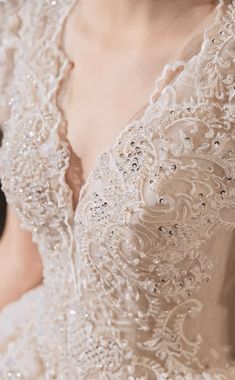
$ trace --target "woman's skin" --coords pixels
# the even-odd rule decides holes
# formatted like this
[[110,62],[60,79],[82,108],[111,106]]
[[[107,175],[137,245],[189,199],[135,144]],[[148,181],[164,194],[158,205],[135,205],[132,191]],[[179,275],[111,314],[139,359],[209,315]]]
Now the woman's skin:
[[[68,137],[75,153],[80,157],[82,177],[84,182],[94,165],[97,154],[111,143],[126,123],[145,103],[154,86],[154,82],[167,61],[173,61],[181,57],[184,47],[192,37],[203,30],[210,22],[216,2],[209,0],[80,0],[73,9],[64,29],[64,48],[74,65],[66,86],[60,94],[60,102],[68,121]],[[5,231],[0,243],[0,308],[17,298],[28,290],[36,286],[42,282],[42,262],[36,245],[32,243],[31,234],[20,227],[20,222],[12,207],[9,206]],[[76,188],[77,197],[79,192]]]

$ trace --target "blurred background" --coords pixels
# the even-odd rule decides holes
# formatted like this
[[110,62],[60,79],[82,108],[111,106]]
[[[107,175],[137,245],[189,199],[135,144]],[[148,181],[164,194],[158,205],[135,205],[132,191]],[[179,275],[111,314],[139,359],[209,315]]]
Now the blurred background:
[[[1,178],[0,181],[0,237],[2,236],[4,228],[6,217],[6,207],[7,209],[6,203],[6,199],[4,194],[2,190],[1,182]],[[2,137],[2,133],[0,130],[0,147],[1,145]]]

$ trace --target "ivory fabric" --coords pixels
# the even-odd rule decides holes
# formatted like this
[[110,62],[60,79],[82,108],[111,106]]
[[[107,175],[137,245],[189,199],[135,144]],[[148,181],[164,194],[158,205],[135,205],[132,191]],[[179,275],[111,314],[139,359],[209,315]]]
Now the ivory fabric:
[[[0,151],[0,176],[7,199],[14,207],[21,219],[22,227],[31,231],[43,259],[43,283],[0,310],[0,379],[47,380],[235,380],[235,374],[235,77],[235,2],[224,0],[218,2],[215,19],[205,31],[200,49],[188,60],[166,65],[142,114],[128,123],[112,144],[98,155],[95,166],[81,190],[77,207],[73,209],[73,192],[65,178],[71,164],[71,153],[66,135],[66,122],[57,104],[58,89],[69,70],[69,59],[61,48],[62,28],[76,1],[72,0],[0,1],[0,103],[4,137]],[[179,66],[183,69],[160,90],[158,85],[168,72]]]

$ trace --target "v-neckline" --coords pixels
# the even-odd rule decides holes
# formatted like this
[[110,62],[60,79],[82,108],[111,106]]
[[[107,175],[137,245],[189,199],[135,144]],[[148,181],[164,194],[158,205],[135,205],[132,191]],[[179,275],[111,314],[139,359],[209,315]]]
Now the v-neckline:
[[[73,200],[74,192],[66,180],[66,174],[69,168],[70,163],[71,149],[74,156],[78,159],[81,158],[72,150],[72,146],[68,138],[68,130],[67,121],[64,114],[63,116],[66,127],[66,132],[63,139],[59,134],[61,124],[59,124],[56,131],[58,140],[64,143],[66,146],[68,157],[68,164],[65,175],[63,177],[64,184],[70,196],[70,210],[73,216],[73,221],[79,212],[84,195],[90,185],[92,177],[97,169],[97,166],[102,156],[110,152],[117,144],[123,136],[129,129],[133,123],[141,122],[146,116],[153,103],[157,104],[159,101],[163,91],[168,85],[172,85],[178,78],[179,76],[183,74],[188,66],[195,60],[202,56],[206,50],[207,37],[209,33],[216,25],[220,16],[222,7],[225,3],[226,0],[216,0],[218,1],[213,12],[215,12],[215,16],[213,17],[212,21],[204,30],[201,44],[197,52],[195,53],[187,60],[176,59],[173,63],[166,62],[154,81],[154,90],[149,95],[144,105],[130,117],[128,122],[121,128],[116,136],[110,144],[109,144],[96,155],[94,164],[92,168],[89,172],[86,179],[80,187],[79,194],[75,207],[73,207]],[[153,101],[153,96],[156,92],[159,83],[166,78],[166,72],[169,70],[176,70],[180,65],[184,68],[170,80],[159,90],[157,100]],[[66,22],[78,0],[72,0],[61,24],[60,31],[60,40],[62,40],[64,27]],[[60,49],[67,61],[67,66],[72,65],[64,50],[60,47]],[[56,91],[56,100],[59,94]],[[62,81],[66,80],[64,75]],[[141,114],[140,118],[135,116]],[[59,106],[58,111],[59,113]]]

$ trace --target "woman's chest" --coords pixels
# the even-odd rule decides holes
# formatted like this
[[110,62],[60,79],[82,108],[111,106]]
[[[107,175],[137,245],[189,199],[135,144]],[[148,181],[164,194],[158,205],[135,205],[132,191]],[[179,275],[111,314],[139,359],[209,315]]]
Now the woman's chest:
[[[118,136],[129,122],[136,118],[145,109],[152,91],[154,90],[155,80],[161,69],[161,60],[154,65],[155,59],[152,59],[149,65],[144,66],[144,56],[134,63],[132,58],[125,58],[110,54],[109,59],[105,59],[105,54],[101,56],[98,54],[87,56],[84,53],[84,58],[80,62],[76,62],[66,78],[58,94],[58,102],[66,120],[66,129],[65,136],[70,144],[78,166],[80,167],[81,176],[85,181],[95,164],[97,156],[105,149],[113,144]],[[170,79],[171,72],[165,77],[165,82]],[[96,66],[92,64],[96,60]]]

